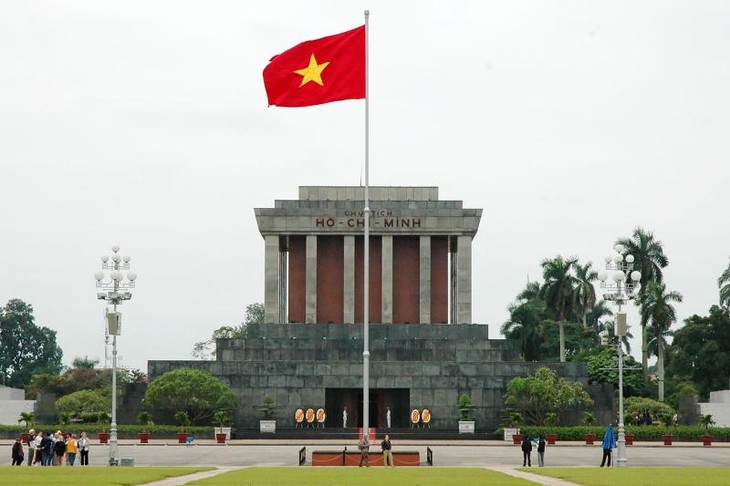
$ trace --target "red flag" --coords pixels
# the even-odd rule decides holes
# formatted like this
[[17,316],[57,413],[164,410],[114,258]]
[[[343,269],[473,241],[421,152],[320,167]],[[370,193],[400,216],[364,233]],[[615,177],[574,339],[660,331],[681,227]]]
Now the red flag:
[[365,97],[365,25],[349,31],[315,40],[306,41],[272,58],[263,72],[263,76],[269,104],[284,107],[302,107],[349,99],[361,99]]

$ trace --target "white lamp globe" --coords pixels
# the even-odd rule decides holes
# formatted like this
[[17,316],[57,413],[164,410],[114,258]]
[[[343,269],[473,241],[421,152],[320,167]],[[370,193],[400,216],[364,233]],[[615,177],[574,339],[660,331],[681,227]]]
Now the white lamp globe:
[[616,253],[613,258],[613,259],[615,263],[619,263],[623,261],[623,257],[620,253]]
[[625,249],[623,245],[619,244],[617,244],[614,246],[614,250],[618,253],[623,253],[624,249]]
[[119,245],[113,245],[112,247],[112,251],[115,253],[117,253],[120,249]]
[[599,281],[604,282],[607,280],[608,276],[606,272],[604,271],[603,271],[599,273],[598,276]]
[[625,261],[630,264],[634,263],[634,259],[635,260],[633,255],[630,254],[625,256]]
[[611,263],[612,259],[610,256],[606,256],[604,259],[606,263],[607,264]]
[[103,263],[107,263],[109,259],[110,258],[106,255],[105,255],[101,257],[101,260]]
[[112,260],[116,263],[118,263],[121,261],[121,257],[118,253],[114,253],[112,256]]
[[636,271],[631,272],[630,276],[633,282],[639,282],[641,279],[641,274],[640,272],[635,270]]
[[617,282],[617,283],[625,280],[626,276],[624,272],[620,270],[617,270],[613,276],[614,281]]
[[115,270],[110,273],[111,278],[115,281],[119,281],[122,279],[122,275],[120,271],[116,270]]
[[123,257],[123,261],[126,263],[129,263],[131,259],[132,258],[128,255],[126,255]]
[[105,274],[101,271],[99,271],[94,274],[94,276],[95,280],[100,281],[103,279],[104,275]]
[[131,271],[127,273],[127,277],[130,281],[134,282],[137,278],[137,274],[135,272]]

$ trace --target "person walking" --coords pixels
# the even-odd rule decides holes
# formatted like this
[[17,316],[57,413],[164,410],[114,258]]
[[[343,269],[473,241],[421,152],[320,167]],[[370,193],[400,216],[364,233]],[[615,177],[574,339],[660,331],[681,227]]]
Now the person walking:
[[24,460],[24,455],[22,442],[20,438],[18,437],[12,447],[11,454],[12,462],[12,466],[19,466],[23,464]]
[[82,432],[77,442],[77,447],[80,457],[80,466],[88,466],[89,456],[89,440],[86,432]]
[[609,424],[608,428],[605,434],[602,442],[602,446],[603,454],[602,461],[599,467],[604,467],[604,465],[611,468],[612,449],[616,447],[616,442],[614,434],[613,424]]
[[348,416],[347,407],[344,407],[343,410],[342,416],[343,424],[343,428],[347,428],[348,418]]
[[546,447],[546,441],[543,435],[538,436],[537,444],[538,466],[540,467],[544,467],[544,455]]
[[384,467],[395,467],[393,458],[391,441],[388,434],[386,435],[381,443],[381,447],[383,454]]
[[532,444],[528,435],[525,435],[521,445],[521,449],[523,453],[523,467],[531,467],[531,459],[530,455],[532,450]]
[[361,455],[359,463],[359,467],[362,467],[365,462],[366,467],[370,467],[369,462],[369,450],[370,444],[368,439],[365,433],[358,443],[358,448],[360,451]]

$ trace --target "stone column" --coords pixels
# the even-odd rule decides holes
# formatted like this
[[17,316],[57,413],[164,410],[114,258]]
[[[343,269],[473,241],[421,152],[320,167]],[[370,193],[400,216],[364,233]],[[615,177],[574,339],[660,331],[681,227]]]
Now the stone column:
[[381,317],[382,323],[393,323],[393,237],[385,234],[382,238],[382,295],[382,313]]
[[287,309],[288,303],[288,289],[287,285],[288,281],[288,255],[285,237],[282,236],[280,240],[279,261],[279,307],[277,323],[287,323],[288,321]]
[[456,324],[471,324],[472,293],[471,289],[472,285],[471,271],[472,263],[472,236],[459,236],[457,239],[457,257],[456,280]]
[[267,235],[265,238],[265,274],[264,297],[265,315],[264,319],[266,323],[275,323],[279,322],[279,288],[280,284],[279,279],[279,235]]
[[306,235],[306,266],[305,271],[306,275],[305,280],[305,323],[317,323],[317,235]]
[[420,236],[420,254],[419,275],[420,283],[419,287],[420,291],[420,323],[431,324],[431,236]]
[[344,260],[343,264],[344,268],[343,297],[343,317],[344,323],[354,323],[355,307],[355,236],[344,236]]

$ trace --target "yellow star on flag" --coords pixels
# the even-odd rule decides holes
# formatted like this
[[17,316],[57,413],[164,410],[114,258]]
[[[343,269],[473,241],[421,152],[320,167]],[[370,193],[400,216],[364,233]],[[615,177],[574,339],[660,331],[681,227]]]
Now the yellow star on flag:
[[294,71],[297,74],[303,76],[300,87],[311,81],[323,86],[321,75],[322,71],[328,66],[330,62],[325,62],[319,65],[313,53],[312,53],[310,58],[309,65],[305,68]]

